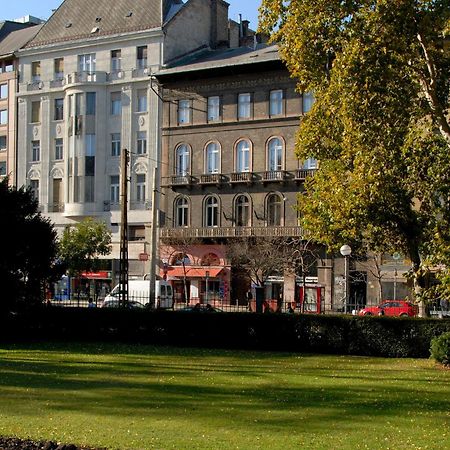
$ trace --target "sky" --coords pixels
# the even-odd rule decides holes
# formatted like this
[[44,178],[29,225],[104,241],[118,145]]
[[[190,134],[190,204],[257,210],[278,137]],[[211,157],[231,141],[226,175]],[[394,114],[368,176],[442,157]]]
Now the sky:
[[[12,20],[27,15],[32,15],[44,19],[48,19],[52,13],[52,9],[56,9],[62,2],[62,0],[18,0],[14,1],[8,0],[0,0],[1,5],[0,12],[0,20]],[[230,3],[229,14],[229,18],[238,21],[240,12],[244,19],[250,20],[250,27],[255,30],[257,26],[258,9],[261,0],[226,0]]]

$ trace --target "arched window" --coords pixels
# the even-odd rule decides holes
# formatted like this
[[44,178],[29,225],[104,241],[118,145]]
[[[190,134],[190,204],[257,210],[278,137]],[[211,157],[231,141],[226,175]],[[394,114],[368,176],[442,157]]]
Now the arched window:
[[203,266],[216,266],[220,265],[220,260],[218,256],[216,254],[212,253],[208,253],[202,257],[201,264]]
[[282,226],[282,206],[283,206],[281,197],[277,194],[270,194],[267,198],[267,226]]
[[190,152],[189,148],[186,144],[182,144],[177,147],[176,151],[175,170],[177,176],[185,176],[189,174],[190,170]]
[[217,198],[213,196],[211,196],[206,199],[205,204],[205,227],[215,227],[219,226],[219,204]]
[[268,144],[268,171],[281,171],[283,168],[283,144],[281,138],[271,138]]
[[189,223],[189,206],[188,199],[184,197],[180,197],[175,200],[175,227],[187,227]]
[[171,265],[174,266],[179,266],[184,264],[185,266],[190,265],[191,265],[191,261],[189,257],[184,253],[181,253],[181,252],[174,255],[171,261]]
[[250,226],[250,217],[251,219],[250,210],[250,201],[246,195],[240,195],[236,198],[235,205],[235,225],[240,227],[241,226]]
[[220,148],[218,143],[212,142],[207,145],[205,153],[205,174],[214,174],[219,173],[220,169]]
[[236,151],[236,172],[240,173],[245,172],[250,172],[250,142],[247,140],[242,140],[237,144]]

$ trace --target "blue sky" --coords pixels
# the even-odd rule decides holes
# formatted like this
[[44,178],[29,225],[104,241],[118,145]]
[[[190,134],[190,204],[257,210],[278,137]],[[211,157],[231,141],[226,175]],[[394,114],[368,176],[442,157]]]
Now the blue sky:
[[[2,0],[2,5],[0,11],[1,16],[0,19],[5,19],[12,20],[29,14],[41,18],[46,19],[51,15],[52,9],[56,9],[62,2],[62,0],[18,0],[14,1],[8,0]],[[227,0],[230,4],[229,17],[234,20],[238,21],[238,14],[241,13],[244,19],[250,20],[250,28],[255,29],[257,25],[258,8],[262,0]]]

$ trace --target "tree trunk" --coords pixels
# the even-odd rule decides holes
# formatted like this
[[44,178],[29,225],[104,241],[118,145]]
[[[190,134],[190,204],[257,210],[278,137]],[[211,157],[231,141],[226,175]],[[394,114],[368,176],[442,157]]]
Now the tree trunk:
[[421,258],[419,253],[418,246],[414,243],[409,243],[409,253],[412,264],[413,278],[414,294],[415,300],[418,304],[419,310],[419,317],[427,317],[426,306],[423,298],[422,293],[424,286],[424,279],[423,275],[421,271]]

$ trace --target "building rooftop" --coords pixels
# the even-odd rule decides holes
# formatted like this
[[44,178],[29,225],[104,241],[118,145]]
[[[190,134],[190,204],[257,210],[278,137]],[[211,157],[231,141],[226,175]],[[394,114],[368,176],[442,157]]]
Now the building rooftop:
[[65,0],[49,19],[35,38],[28,44],[27,48],[74,40],[79,40],[102,36],[147,30],[162,27],[162,3],[166,15],[173,4],[179,4],[180,0],[69,0]]
[[0,42],[0,58],[9,57],[21,48],[25,46],[38,32],[42,27],[44,25],[38,25],[29,27],[12,32],[5,37]]
[[183,74],[206,71],[210,72],[214,70],[231,69],[234,67],[246,65],[268,63],[280,63],[281,61],[278,50],[278,45],[257,44],[254,48],[242,47],[230,49],[229,48],[212,51],[206,51],[178,62],[170,67],[161,70],[155,75],[159,78],[171,78],[179,74]]

